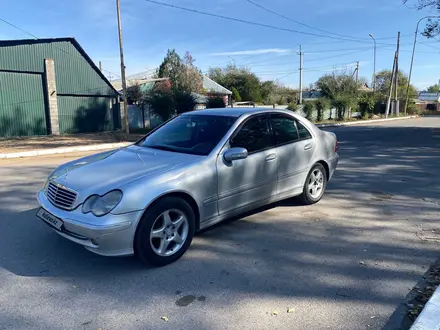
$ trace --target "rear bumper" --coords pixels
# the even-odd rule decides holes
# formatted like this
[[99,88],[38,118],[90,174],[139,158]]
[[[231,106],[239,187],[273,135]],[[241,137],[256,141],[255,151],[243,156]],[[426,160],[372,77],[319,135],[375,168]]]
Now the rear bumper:
[[105,256],[124,256],[134,254],[133,246],[133,242],[138,221],[142,215],[142,211],[132,212],[118,215],[108,214],[102,217],[96,217],[91,214],[83,214],[80,208],[70,211],[65,211],[54,206],[46,197],[44,190],[41,190],[37,196],[38,201],[41,207],[64,222],[60,230],[49,225],[55,232],[67,239],[83,246],[90,251]]
[[329,168],[329,179],[328,177],[329,181],[333,176],[338,164],[339,160],[339,155],[336,153],[334,157],[328,160]]

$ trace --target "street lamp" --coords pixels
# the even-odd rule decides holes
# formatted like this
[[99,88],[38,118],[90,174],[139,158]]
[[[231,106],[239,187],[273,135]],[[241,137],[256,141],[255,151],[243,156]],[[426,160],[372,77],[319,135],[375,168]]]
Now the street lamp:
[[406,94],[406,98],[404,112],[406,116],[407,110],[409,99],[409,91],[410,85],[414,59],[415,51],[417,40],[418,31],[420,22],[425,19],[434,18],[440,18],[440,16],[436,15],[438,16],[426,16],[420,19],[417,24],[416,27],[415,35],[414,40],[412,55],[410,69]]
[[376,41],[372,34],[369,34],[369,36],[373,39],[374,43],[374,65],[373,82],[373,92],[375,92],[376,86]]

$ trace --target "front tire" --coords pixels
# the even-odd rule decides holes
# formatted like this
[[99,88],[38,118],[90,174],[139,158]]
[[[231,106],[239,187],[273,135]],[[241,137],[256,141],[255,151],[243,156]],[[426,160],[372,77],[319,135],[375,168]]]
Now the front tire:
[[195,217],[194,212],[191,207],[185,200],[175,197],[166,197],[156,202],[146,210],[138,226],[135,237],[134,246],[135,254],[139,257],[142,262],[158,266],[163,266],[171,263],[177,260],[184,254],[191,244],[195,231]]
[[321,164],[318,163],[313,166],[308,175],[305,182],[302,195],[300,195],[300,198],[303,203],[307,205],[311,205],[316,203],[320,201],[325,191],[327,183],[327,175],[325,169]]

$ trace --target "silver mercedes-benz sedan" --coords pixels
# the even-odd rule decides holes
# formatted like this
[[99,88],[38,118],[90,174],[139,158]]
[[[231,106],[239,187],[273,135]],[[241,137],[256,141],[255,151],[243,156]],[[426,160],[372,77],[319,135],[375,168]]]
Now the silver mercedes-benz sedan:
[[231,108],[203,110],[186,113],[171,119],[148,134],[136,143],[127,147],[79,159],[60,166],[50,174],[42,190],[38,194],[39,208],[37,215],[60,235],[98,254],[109,256],[137,255],[142,261],[156,265],[166,265],[180,258],[188,248],[196,231],[206,228],[225,219],[273,202],[297,196],[306,204],[316,203],[322,198],[328,181],[332,176],[338,164],[337,141],[335,134],[322,131],[306,119],[289,111],[270,109]]

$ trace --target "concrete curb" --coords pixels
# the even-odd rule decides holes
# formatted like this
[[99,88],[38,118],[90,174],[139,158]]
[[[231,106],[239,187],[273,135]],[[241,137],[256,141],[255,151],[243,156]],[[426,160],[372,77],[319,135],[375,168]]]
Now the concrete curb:
[[411,330],[423,330],[440,329],[440,285],[426,304],[421,313],[416,320],[410,329]]
[[27,157],[32,157],[44,155],[48,155],[68,153],[77,152],[97,150],[111,149],[123,147],[133,144],[130,142],[121,142],[119,143],[110,143],[93,145],[89,145],[73,147],[58,148],[38,150],[28,151],[25,152],[9,153],[0,154],[0,159],[22,158]]
[[382,122],[383,122],[408,119],[416,118],[420,117],[416,115],[414,116],[398,117],[392,118],[382,119],[362,120],[350,122],[343,123],[327,124],[321,124],[315,125],[320,128],[329,127],[349,126],[354,125],[364,124]]

